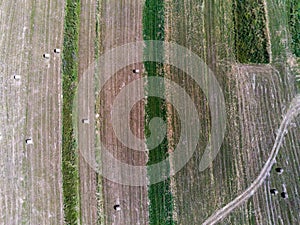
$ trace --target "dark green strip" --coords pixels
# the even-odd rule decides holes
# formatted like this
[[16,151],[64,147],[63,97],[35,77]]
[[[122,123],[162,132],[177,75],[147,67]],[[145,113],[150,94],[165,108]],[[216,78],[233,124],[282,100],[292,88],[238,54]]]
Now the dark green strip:
[[[170,190],[170,179],[156,184],[151,184],[148,191],[150,203],[150,210],[149,214],[150,224],[157,225],[169,225],[174,224],[172,216],[173,207],[171,191]],[[143,30],[144,40],[157,40],[164,41],[164,2],[160,0],[146,0],[143,12]],[[153,117],[160,117],[166,121],[166,103],[164,99],[153,97],[148,97],[146,107],[146,118],[145,131],[146,137],[150,137],[149,122]],[[149,160],[148,165],[154,164],[163,160],[168,156],[167,149],[168,151],[168,143],[166,137],[161,144],[156,148],[149,151]],[[148,77],[157,76],[164,77],[163,70],[163,63],[148,62],[144,62],[146,72]],[[158,51],[151,49],[151,46],[146,46],[145,53],[153,51],[157,54],[163,54],[160,48]],[[165,88],[163,82],[160,87],[153,87],[149,82],[146,87],[146,91],[152,88],[159,88],[164,91]],[[150,183],[152,179],[150,171],[148,171]],[[168,175],[169,171],[167,171]]]
[[66,0],[65,13],[64,36],[63,67],[62,65],[63,78],[63,125],[62,148],[62,162],[63,184],[64,210],[66,224],[73,225],[78,224],[80,214],[79,211],[79,186],[78,163],[77,145],[75,140],[72,119],[72,105],[78,78],[78,46],[80,17],[80,0]]
[[269,55],[267,51],[266,19],[265,14],[264,8],[263,4],[261,0],[251,0],[246,2],[239,0],[234,0],[233,3],[233,7],[235,30],[235,53],[237,61],[241,63],[269,63]]
[[294,54],[298,57],[300,57],[300,1],[296,0],[290,0],[288,4],[287,2],[287,9],[289,21],[289,29],[291,34],[292,40],[292,50]]

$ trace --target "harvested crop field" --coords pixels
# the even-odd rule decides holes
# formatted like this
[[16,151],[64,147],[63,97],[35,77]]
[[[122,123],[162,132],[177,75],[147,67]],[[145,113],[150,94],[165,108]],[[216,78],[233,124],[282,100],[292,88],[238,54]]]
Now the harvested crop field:
[[[240,50],[245,54],[250,53],[254,56],[255,49],[254,45],[245,45],[245,40],[249,43],[252,33],[247,37],[237,39],[230,30],[237,28],[232,12],[239,13],[231,4],[207,1],[199,2],[193,4],[189,1],[176,2],[168,1],[166,15],[167,19],[166,32],[167,40],[179,43],[189,48],[200,55],[214,72],[223,88],[226,103],[227,121],[227,129],[222,147],[212,166],[203,172],[199,172],[197,168],[209,137],[210,122],[207,101],[203,95],[192,82],[185,78],[185,74],[175,68],[169,68],[171,78],[187,89],[198,104],[202,126],[203,136],[193,157],[185,167],[173,177],[174,203],[175,211],[173,215],[174,219],[179,224],[211,224],[217,222],[213,216],[206,222],[206,218],[238,196],[255,180],[269,156],[281,121],[285,114],[292,96],[295,95],[293,83],[286,81],[294,78],[291,71],[285,64],[248,65],[236,63],[240,60],[245,61],[236,49],[238,40],[243,46]],[[296,194],[285,200],[271,196],[270,189],[276,187],[283,191],[283,185],[289,186],[293,189],[292,193],[298,193],[299,185],[298,181],[285,181],[275,175],[273,167],[270,174],[252,198],[223,220],[223,224],[276,224],[282,222],[286,224],[292,224],[299,220],[297,212],[299,205],[299,200]],[[299,140],[299,123],[295,121],[293,129],[289,130],[285,144],[281,149],[275,165],[289,167],[296,178],[299,171],[297,164]],[[179,137],[178,118],[175,116],[170,123],[174,134],[169,137],[173,143],[177,143]],[[270,49],[265,45],[266,51],[274,61],[278,62],[279,58],[269,49],[276,50],[276,46],[281,44],[275,42],[272,35],[266,35],[266,37],[271,36],[271,44]],[[275,22],[275,15],[271,14],[267,16]],[[174,110],[170,107],[170,116],[175,115]],[[278,159],[286,155],[290,160]],[[184,9],[181,13],[177,10],[179,7]],[[265,63],[264,59],[259,63]],[[197,28],[197,23],[201,28]],[[247,35],[247,31],[242,34]]]
[[[1,82],[0,86],[1,94],[0,100],[1,128],[0,187],[0,224],[63,224],[64,219],[63,212],[62,178],[61,167],[61,105],[61,79],[60,72],[61,64],[60,55],[53,52],[54,48],[61,48],[63,36],[64,1],[31,1],[1,1],[0,6],[0,15],[1,21],[0,26],[1,34],[0,43],[1,49],[0,66]],[[31,138],[34,144],[26,145],[25,140]],[[50,59],[43,58],[44,53],[50,53]],[[14,75],[20,75],[20,80],[15,80]]]
[[[299,43],[300,5],[294,0],[251,0],[246,3],[238,0],[216,1],[212,0],[143,0],[76,0],[56,1],[26,0],[21,2],[4,0],[0,4],[0,45],[1,49],[0,66],[0,144],[0,224],[112,224],[116,225],[149,224],[171,225],[210,224],[300,224],[299,174],[300,126],[300,96],[296,97],[300,86]],[[206,91],[210,81],[207,77],[213,75],[223,93],[226,118],[225,136],[217,155],[204,171],[201,167],[208,143],[213,136],[213,117],[222,113],[213,114],[212,109],[223,110],[220,102],[212,107]],[[162,45],[159,50],[150,42],[145,42],[142,47],[108,57],[99,64],[93,64],[113,49],[126,44],[151,40],[177,43],[196,54],[207,67],[200,74],[205,82],[201,88],[188,72],[193,72],[189,55],[176,55],[184,63],[176,65],[167,64],[174,56],[171,50]],[[190,151],[195,135],[198,142],[191,157],[183,167],[171,177],[178,163],[173,155],[178,144],[185,143],[181,155],[185,158]],[[159,175],[152,172],[152,165],[165,160],[165,167],[160,171],[164,176],[164,180],[152,183]],[[131,107],[127,114],[115,113],[116,101],[121,99],[123,108]],[[141,170],[144,177],[136,178],[136,170],[121,171],[122,165],[130,165]],[[189,118],[195,108],[199,122],[199,134],[193,131],[195,118]],[[172,84],[182,88],[187,95],[178,96],[173,94]],[[135,150],[132,135],[143,141],[142,149]],[[145,61],[149,53],[157,56],[162,62]],[[156,87],[164,97],[146,96]],[[158,117],[165,122],[164,126],[153,127]],[[113,163],[105,158],[107,152],[117,160]],[[143,185],[129,184],[133,180],[144,180]],[[172,105],[173,98],[181,99],[180,106]],[[153,79],[164,79],[155,86],[149,81]],[[145,79],[140,87],[134,86],[141,77]],[[162,141],[153,149],[153,138]],[[166,129],[165,136],[160,140],[161,130]],[[119,68],[120,62],[128,62],[126,66]],[[121,127],[127,127],[121,131],[123,139],[117,131]],[[142,92],[146,97],[136,100]],[[208,161],[215,157],[211,151]],[[182,138],[183,130],[189,136]],[[62,49],[60,53],[54,52],[56,48]],[[189,107],[190,101],[194,104],[194,108]]]
[[[90,2],[81,2],[81,24],[79,45],[79,77],[84,76],[84,72],[95,58],[96,54],[100,54],[120,45],[128,43],[142,40],[141,14],[142,10],[142,5],[137,1],[122,1],[118,2],[104,1],[95,9],[96,0]],[[97,175],[85,160],[79,155],[80,186],[81,186],[80,198],[81,212],[81,219],[86,224],[95,224],[96,222],[106,224],[146,224],[148,220],[148,210],[147,187],[132,187],[116,183]],[[140,153],[132,151],[125,146],[115,137],[112,125],[111,116],[112,104],[122,88],[130,82],[141,77],[141,75],[131,72],[135,69],[142,69],[143,64],[130,65],[119,71],[105,84],[100,94],[99,105],[97,107],[99,118],[97,128],[101,137],[101,141],[114,156],[119,160],[136,165],[146,165],[147,157],[146,153]],[[132,132],[143,139],[144,115],[144,104],[141,100],[131,112],[131,126]],[[93,146],[93,141],[92,126],[89,130],[91,140],[87,142],[81,141],[79,137],[79,149],[84,148],[90,148],[86,144]],[[94,18],[97,12],[99,19],[99,33],[94,33],[96,25]],[[87,114],[90,118],[94,118],[94,111],[81,112]],[[121,204],[122,211],[115,211],[114,205]],[[90,104],[92,97],[91,95],[91,99],[84,99],[82,104]],[[87,81],[88,85],[94,84]]]

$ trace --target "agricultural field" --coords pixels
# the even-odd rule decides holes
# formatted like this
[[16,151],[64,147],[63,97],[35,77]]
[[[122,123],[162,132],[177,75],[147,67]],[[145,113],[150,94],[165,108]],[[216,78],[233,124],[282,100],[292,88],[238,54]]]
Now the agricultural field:
[[[61,61],[60,54],[54,52],[54,48],[61,48],[63,40],[64,1],[33,1],[0,1],[0,28],[1,32],[0,43],[1,48],[0,71],[0,88],[1,92],[0,103],[1,124],[0,173],[0,224],[63,224],[64,220],[61,164],[62,160],[62,120],[61,116],[62,108],[61,92],[62,88],[61,71]],[[50,54],[49,60],[42,56],[46,53]],[[31,139],[33,143],[26,144],[26,139]]]
[[[280,224],[289,225],[300,224],[300,128],[300,3],[295,0],[252,0],[248,1],[230,0],[223,1],[207,0],[76,0],[52,1],[32,0],[14,1],[2,0],[0,4],[0,45],[1,49],[0,66],[0,224],[11,225],[17,224],[120,225],[146,224],[157,225],[228,224],[255,225]],[[225,121],[224,138],[216,155],[205,148],[214,139],[215,117],[220,124]],[[224,102],[218,102],[217,89],[210,92],[211,82],[210,76],[214,77],[224,97]],[[198,56],[204,68],[200,68],[196,80],[190,75],[195,73],[192,56]],[[176,44],[185,49],[175,55],[170,46],[161,42]],[[183,144],[180,158],[174,157],[178,145]],[[187,162],[177,171],[179,161],[187,158]],[[156,171],[153,167],[163,161],[165,166]],[[185,94],[174,93],[174,86],[185,92]],[[197,140],[193,153],[189,156],[194,140]],[[202,169],[203,160],[212,162]],[[174,58],[179,60],[177,64],[171,63]],[[210,99],[206,93],[214,93]]]

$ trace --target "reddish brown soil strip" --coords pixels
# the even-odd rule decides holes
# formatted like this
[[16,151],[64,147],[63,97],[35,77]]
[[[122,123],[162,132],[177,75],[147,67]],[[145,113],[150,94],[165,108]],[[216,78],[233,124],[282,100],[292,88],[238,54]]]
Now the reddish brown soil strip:
[[[97,199],[96,196],[100,194],[103,201],[103,209],[98,210],[104,214],[99,216],[104,218],[104,224],[147,224],[148,220],[148,216],[147,187],[132,187],[118,184],[103,178],[102,185],[102,193],[97,193],[96,174],[80,155],[80,191],[81,219],[84,224],[93,224],[100,221],[97,217]],[[101,31],[100,50],[105,52],[115,47],[131,42],[142,40],[142,6],[139,0],[130,1],[126,0],[118,1],[108,1],[102,1],[101,10],[100,27]],[[116,96],[119,94],[120,90],[130,82],[141,77],[143,75],[132,73],[133,69],[143,69],[142,63],[134,65],[129,65],[121,70],[105,84],[100,94],[100,115],[99,128],[102,142],[114,156],[117,159],[132,165],[140,165],[145,166],[147,161],[147,156],[146,152],[140,152],[131,150],[121,144],[117,139],[112,128],[111,113],[111,108]],[[96,17],[95,13],[96,9],[96,0],[81,2],[81,18],[79,49],[79,76],[84,76],[84,72],[94,59]],[[134,134],[140,138],[144,138],[144,102],[142,101],[136,104],[129,115],[131,119],[131,129]],[[95,116],[93,111],[94,107],[94,102],[90,94],[89,100],[80,102],[83,106],[82,113],[88,116],[92,124]],[[86,128],[84,133],[88,136],[88,140],[79,141],[79,148],[83,148],[92,149],[94,142],[94,132],[92,128]],[[86,83],[88,90],[94,90],[91,79]],[[121,211],[116,211],[113,206],[120,203]]]
[[[142,3],[138,0],[131,0],[111,1],[107,0],[103,2],[103,21],[105,29],[103,42],[104,52],[112,48],[131,42],[143,40],[142,33]],[[105,224],[147,224],[148,218],[147,187],[132,187],[119,184],[104,179],[103,184],[104,205],[105,219]],[[147,154],[131,150],[122,145],[117,139],[112,129],[111,119],[111,107],[115,98],[120,90],[130,82],[141,77],[141,75],[132,73],[133,68],[138,68],[142,71],[142,64],[130,65],[120,71],[105,85],[101,101],[101,127],[102,140],[105,145],[113,154],[115,158],[132,165],[146,165]],[[138,102],[131,112],[132,132],[139,137],[144,137],[144,102]],[[115,211],[113,207],[118,202],[121,206],[121,211]]]

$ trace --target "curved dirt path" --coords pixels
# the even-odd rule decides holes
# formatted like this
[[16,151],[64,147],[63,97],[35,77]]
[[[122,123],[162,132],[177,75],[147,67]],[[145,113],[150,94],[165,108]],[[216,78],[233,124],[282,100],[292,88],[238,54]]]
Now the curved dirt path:
[[220,220],[226,216],[233,210],[240,205],[254,194],[257,189],[262,185],[272,167],[275,162],[276,157],[282,144],[289,125],[294,118],[300,113],[300,94],[291,101],[290,107],[283,120],[278,131],[274,145],[271,152],[270,156],[258,176],[248,188],[241,194],[232,201],[222,208],[217,211],[202,224],[205,225],[211,225],[216,223]]

